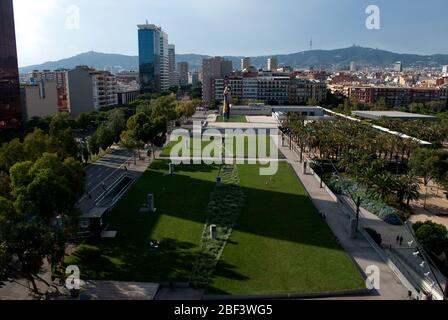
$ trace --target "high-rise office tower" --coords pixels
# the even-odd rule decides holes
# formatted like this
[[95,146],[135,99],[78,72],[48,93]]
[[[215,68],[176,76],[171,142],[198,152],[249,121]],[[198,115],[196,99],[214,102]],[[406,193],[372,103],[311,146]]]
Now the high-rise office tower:
[[267,70],[270,71],[276,71],[278,68],[278,59],[276,57],[272,57],[268,59],[267,64]]
[[161,66],[160,64],[161,74],[161,91],[165,91],[169,90],[170,86],[170,82],[169,59],[169,51],[168,38],[168,34],[163,31],[161,31],[160,36],[161,34],[160,41],[160,50],[161,48],[160,56],[160,60]]
[[241,59],[241,70],[243,70],[248,69],[251,65],[251,59],[250,57],[246,57]]
[[444,75],[448,75],[448,65],[444,65],[442,68],[442,72]]
[[402,63],[403,62],[399,61],[395,63],[394,66],[394,71],[398,72],[402,72],[403,68]]
[[178,65],[179,80],[180,86],[187,86],[189,82],[188,79],[189,79],[188,77],[189,67],[188,62],[179,62]]
[[176,70],[176,62],[175,45],[171,44],[170,44],[168,49],[169,59],[169,65],[170,83],[170,87],[178,87],[179,85],[179,76]]
[[20,90],[16,43],[13,5],[12,0],[1,0],[0,3],[0,131],[7,129],[15,129],[20,127],[21,123]]
[[350,64],[350,72],[355,72],[357,71],[357,67],[356,62],[352,61]]
[[214,57],[214,58],[203,59],[203,66],[202,70],[203,74],[203,102],[210,106],[214,99],[214,94],[213,90],[215,79],[221,78],[226,76],[230,74],[233,70],[232,61],[225,60],[221,57]]
[[147,92],[158,92],[168,90],[170,86],[169,57],[168,35],[159,27],[148,23],[142,25],[138,25],[139,61],[140,83],[142,91]]

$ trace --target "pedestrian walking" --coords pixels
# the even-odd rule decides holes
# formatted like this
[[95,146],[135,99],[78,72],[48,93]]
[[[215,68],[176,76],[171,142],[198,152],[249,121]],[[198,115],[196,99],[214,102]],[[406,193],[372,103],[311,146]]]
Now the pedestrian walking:
[[400,240],[400,246],[402,246],[404,239],[401,235]]
[[396,238],[396,243],[398,244],[400,240],[400,236],[398,234]]

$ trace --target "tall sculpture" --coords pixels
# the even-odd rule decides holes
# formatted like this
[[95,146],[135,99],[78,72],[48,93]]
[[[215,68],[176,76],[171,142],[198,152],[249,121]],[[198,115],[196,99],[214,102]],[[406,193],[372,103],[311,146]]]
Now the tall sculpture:
[[227,86],[226,86],[223,94],[224,96],[224,97],[223,116],[226,122],[230,120],[230,88]]

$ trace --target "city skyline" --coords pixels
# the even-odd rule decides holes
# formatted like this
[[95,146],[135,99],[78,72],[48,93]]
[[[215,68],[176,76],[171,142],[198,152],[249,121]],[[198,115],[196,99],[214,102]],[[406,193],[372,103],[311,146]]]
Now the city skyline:
[[[100,52],[136,55],[138,51],[137,38],[135,34],[135,25],[147,21],[162,26],[170,36],[170,42],[176,44],[178,53],[193,53],[209,55],[220,55],[255,56],[298,52],[310,49],[310,39],[313,38],[313,49],[330,49],[346,47],[354,44],[397,52],[423,54],[448,53],[447,44],[442,41],[443,31],[448,28],[448,23],[443,14],[444,0],[430,0],[432,10],[424,10],[428,3],[410,3],[400,0],[391,3],[381,0],[374,3],[380,8],[380,30],[368,30],[364,24],[368,16],[365,12],[370,2],[362,1],[342,0],[336,8],[328,0],[314,1],[299,1],[283,0],[281,4],[257,4],[252,0],[207,4],[202,0],[185,3],[175,0],[166,2],[158,1],[145,2],[129,0],[125,11],[117,4],[105,4],[102,0],[92,3],[85,0],[69,1],[44,0],[37,2],[26,0],[14,0],[19,62],[20,67],[64,58],[92,50]],[[102,24],[100,28],[97,23],[106,19],[114,23]],[[70,43],[60,44],[67,38],[71,39]],[[109,10],[97,10],[105,5]],[[404,27],[408,32],[402,33]]]

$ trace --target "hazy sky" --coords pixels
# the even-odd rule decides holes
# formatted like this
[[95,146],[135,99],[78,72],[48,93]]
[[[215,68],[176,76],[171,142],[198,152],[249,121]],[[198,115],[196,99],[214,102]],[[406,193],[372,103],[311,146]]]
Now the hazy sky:
[[[137,54],[137,36],[136,25],[147,21],[160,25],[169,35],[170,43],[174,43],[178,53],[196,53],[214,55],[263,55],[298,52],[309,49],[309,41],[312,36],[315,49],[331,49],[351,46],[355,44],[399,52],[427,54],[438,53],[448,53],[448,0],[284,0],[79,0],[14,0],[19,61],[20,66],[42,63],[49,60],[58,60],[91,50],[108,53]],[[365,12],[368,5],[377,5],[380,9],[380,30],[368,30],[364,24],[368,16]],[[76,14],[79,10],[79,20]]]

